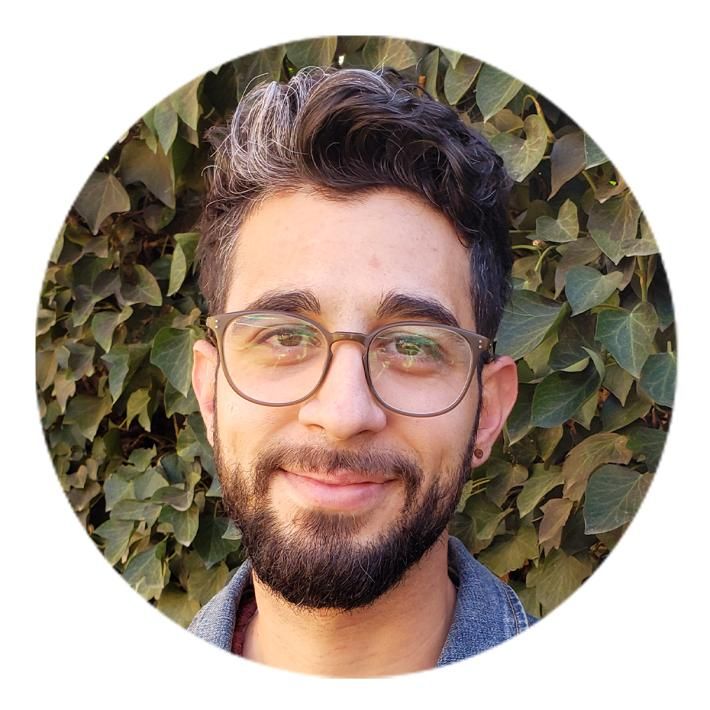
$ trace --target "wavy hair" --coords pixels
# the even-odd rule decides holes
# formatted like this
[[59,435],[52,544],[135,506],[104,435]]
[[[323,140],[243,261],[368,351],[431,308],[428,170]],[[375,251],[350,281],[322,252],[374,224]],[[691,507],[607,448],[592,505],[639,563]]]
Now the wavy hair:
[[307,188],[332,199],[350,199],[379,188],[394,187],[412,192],[449,218],[463,244],[470,250],[471,293],[478,333],[493,339],[510,292],[511,251],[508,232],[507,204],[511,182],[499,157],[484,138],[462,121],[454,110],[439,103],[418,86],[393,69],[370,70],[305,67],[284,84],[274,81],[257,86],[244,95],[230,122],[207,132],[214,159],[207,169],[208,189],[200,224],[201,238],[198,248],[199,284],[211,313],[224,309],[240,227],[260,202],[273,195]]

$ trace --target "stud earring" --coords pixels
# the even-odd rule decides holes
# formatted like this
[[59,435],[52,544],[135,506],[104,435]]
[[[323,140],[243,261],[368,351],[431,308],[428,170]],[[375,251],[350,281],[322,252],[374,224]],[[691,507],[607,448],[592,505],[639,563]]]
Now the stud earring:
[[483,457],[484,454],[483,453],[482,449],[481,449],[477,447],[475,448],[474,449],[474,456],[479,459]]

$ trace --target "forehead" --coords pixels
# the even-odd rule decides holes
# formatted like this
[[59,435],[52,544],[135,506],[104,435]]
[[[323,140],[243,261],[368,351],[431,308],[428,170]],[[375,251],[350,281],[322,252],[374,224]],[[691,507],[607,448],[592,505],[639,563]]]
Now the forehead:
[[[392,291],[435,299],[454,312],[463,327],[473,327],[472,303],[470,299],[469,252],[460,242],[452,225],[444,215],[414,196],[400,190],[387,188],[344,200],[333,200],[313,192],[301,191],[268,197],[240,228],[228,291],[226,311],[240,310],[269,290],[311,290],[320,302],[324,318],[368,318],[374,313],[383,295]],[[341,320],[336,327],[347,327]]]

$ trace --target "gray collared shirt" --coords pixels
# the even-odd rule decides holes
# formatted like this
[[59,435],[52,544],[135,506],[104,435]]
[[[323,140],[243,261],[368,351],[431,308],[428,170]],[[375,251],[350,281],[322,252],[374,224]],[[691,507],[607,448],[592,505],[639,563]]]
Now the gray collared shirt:
[[[527,614],[520,600],[512,588],[501,581],[471,555],[459,539],[449,536],[449,563],[458,577],[458,588],[453,621],[436,665],[443,666],[472,656],[496,645],[520,633],[537,620]],[[225,650],[231,650],[238,608],[241,595],[251,579],[252,564],[247,560],[237,570],[228,584],[199,611],[187,629],[195,635]]]

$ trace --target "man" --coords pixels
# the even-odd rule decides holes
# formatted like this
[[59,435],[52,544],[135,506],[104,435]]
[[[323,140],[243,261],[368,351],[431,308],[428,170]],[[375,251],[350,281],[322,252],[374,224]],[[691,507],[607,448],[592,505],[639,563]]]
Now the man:
[[445,528],[472,467],[486,461],[518,394],[515,363],[508,357],[492,357],[491,344],[508,294],[511,259],[505,209],[509,182],[499,158],[483,140],[454,114],[393,71],[309,69],[283,83],[262,84],[244,97],[230,125],[211,137],[215,150],[199,248],[200,285],[208,303],[213,340],[194,345],[193,384],[214,450],[225,506],[240,529],[248,557],[225,588],[200,611],[189,627],[195,634],[244,657],[289,670],[331,676],[388,675],[430,668],[472,656],[522,631],[531,623],[515,593],[479,564]]

